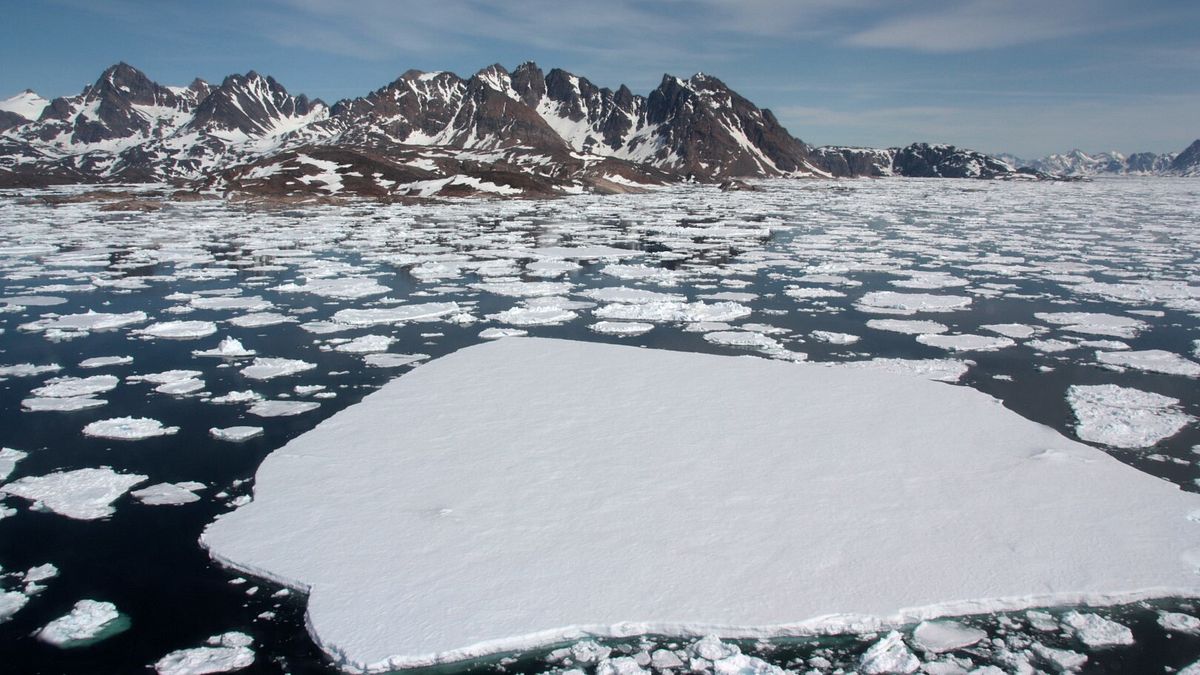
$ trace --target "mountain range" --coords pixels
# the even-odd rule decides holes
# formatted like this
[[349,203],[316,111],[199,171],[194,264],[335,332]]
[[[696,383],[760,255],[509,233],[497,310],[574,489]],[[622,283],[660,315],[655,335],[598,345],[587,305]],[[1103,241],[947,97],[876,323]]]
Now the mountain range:
[[1013,166],[1026,167],[1039,171],[1057,175],[1070,176],[1134,175],[1189,176],[1200,176],[1200,138],[1185,149],[1177,153],[1166,153],[1162,154],[1143,152],[1126,155],[1115,151],[1088,153],[1075,149],[1063,154],[1052,154],[1039,159],[1027,160],[1010,155],[997,156]]
[[952,146],[918,143],[902,148],[813,147],[792,136],[768,109],[761,109],[712,76],[701,73],[685,79],[668,75],[645,97],[622,86],[613,91],[557,68],[546,72],[529,61],[511,71],[494,64],[465,79],[451,72],[407,71],[388,84],[361,97],[329,103],[291,94],[277,81],[254,72],[231,75],[216,85],[198,79],[183,87],[162,86],[128,64],[112,65],[78,95],[47,100],[28,90],[0,103],[0,188],[82,183],[168,183],[190,191],[215,190],[233,197],[296,199],[352,196],[385,199],[461,195],[544,196],[585,192],[627,192],[679,181],[722,183],[736,188],[742,178],[888,176],[1049,179],[1051,173],[1036,167],[1019,169],[1004,160]]

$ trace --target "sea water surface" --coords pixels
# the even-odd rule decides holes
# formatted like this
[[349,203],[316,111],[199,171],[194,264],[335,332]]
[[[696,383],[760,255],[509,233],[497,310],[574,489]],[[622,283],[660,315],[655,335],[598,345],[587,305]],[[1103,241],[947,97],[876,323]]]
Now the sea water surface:
[[[125,493],[107,518],[77,521],[12,495],[0,502],[0,590],[25,592],[29,600],[0,626],[0,671],[18,673],[142,673],[168,652],[203,645],[206,638],[234,630],[252,636],[255,662],[242,672],[333,672],[304,630],[304,597],[214,565],[196,541],[207,523],[251,497],[255,469],[268,453],[420,363],[482,341],[488,329],[522,330],[532,335],[714,353],[834,362],[874,359],[939,360],[939,368],[1024,416],[1076,438],[1076,416],[1065,396],[1072,385],[1115,384],[1178,399],[1172,410],[1194,418],[1183,430],[1145,449],[1101,448],[1138,469],[1195,492],[1200,474],[1200,387],[1191,366],[1200,360],[1200,182],[1157,178],[1062,183],[937,180],[767,181],[744,193],[690,185],[649,194],[532,201],[469,200],[417,206],[360,204],[267,211],[217,200],[176,204],[152,213],[104,213],[93,203],[46,206],[24,191],[0,193],[0,401],[0,446],[26,452],[6,481],[96,466],[149,477],[134,490],[158,483],[200,482],[195,502],[148,506]],[[1200,636],[1161,627],[1161,610],[1197,615],[1197,602],[1183,597],[1096,610],[1133,630],[1133,645],[1089,650],[1066,631],[1037,631],[1023,612],[964,618],[988,632],[989,640],[954,654],[966,662],[1018,671],[1031,641],[1087,654],[1085,672],[1161,672],[1200,660]],[[767,663],[798,671],[852,669],[877,634],[735,643]],[[94,644],[63,650],[33,636],[83,598],[112,602],[128,621],[128,629]],[[26,410],[35,390],[60,377],[116,376],[100,406],[67,412]],[[590,663],[549,649],[441,670],[535,672]],[[233,337],[258,357],[302,360],[305,370],[262,380],[242,373],[255,359],[196,356]],[[85,436],[88,423],[127,416],[156,420],[178,432],[136,441]],[[266,400],[320,404],[293,416],[256,417],[247,403],[215,403],[213,398],[247,390]],[[1174,354],[1166,373],[1104,363],[1102,354],[1151,350]],[[600,642],[612,656],[686,647],[688,640],[651,637]],[[201,384],[182,394],[161,393],[141,376],[189,369]],[[87,311],[126,316],[124,326],[102,330],[67,330]],[[984,349],[953,350],[917,339],[924,335],[976,335]],[[262,426],[262,434],[239,443],[213,438],[210,428]],[[406,308],[426,318],[405,321],[350,311]],[[59,573],[29,589],[24,571],[47,562]],[[84,359],[118,356],[133,361],[86,369]],[[363,351],[421,356],[402,366]],[[633,321],[653,326],[639,334],[611,334]],[[924,311],[948,298],[951,311]],[[33,374],[20,364],[58,367]]]

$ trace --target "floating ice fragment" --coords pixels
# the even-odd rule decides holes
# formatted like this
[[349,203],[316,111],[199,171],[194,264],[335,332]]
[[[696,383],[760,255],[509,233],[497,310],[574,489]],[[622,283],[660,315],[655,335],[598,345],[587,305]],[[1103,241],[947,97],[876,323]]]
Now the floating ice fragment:
[[134,360],[132,356],[111,356],[107,357],[94,357],[83,360],[78,364],[82,368],[89,369],[113,366],[118,365],[126,365],[132,363]]
[[654,328],[654,324],[639,322],[624,322],[600,321],[588,326],[591,330],[603,334],[623,336],[634,336],[643,334],[648,332]]
[[810,332],[810,336],[819,341],[839,345],[847,345],[857,343],[861,338],[856,335],[829,331],[815,330]]
[[384,335],[364,335],[334,347],[334,351],[345,353],[362,354],[386,352],[396,339],[390,336]]
[[384,353],[380,354],[369,354],[363,357],[364,363],[373,367],[388,368],[405,366],[430,358],[425,354],[403,354]]
[[868,327],[878,330],[914,335],[942,333],[949,330],[948,326],[935,321],[921,320],[879,319],[871,319],[866,322]]
[[75,396],[60,398],[49,398],[35,397],[22,400],[22,408],[27,411],[34,412],[44,412],[48,411],[69,412],[90,409],[106,405],[108,401],[90,396]]
[[1030,646],[1036,657],[1056,672],[1074,672],[1080,669],[1088,661],[1088,656],[1071,650],[1061,649],[1051,647],[1035,642]]
[[171,426],[165,426],[157,420],[146,418],[121,417],[95,421],[85,426],[83,430],[84,435],[94,437],[118,440],[139,440],[159,436],[172,435],[178,432],[179,427]]
[[1131,317],[1100,313],[1076,312],[1058,312],[1056,313],[1035,313],[1035,317],[1042,321],[1060,326],[1065,330],[1078,333],[1104,335],[1122,338],[1134,338],[1148,326],[1144,321]]
[[1037,327],[1024,324],[1014,323],[1006,324],[992,324],[980,326],[980,329],[999,334],[1010,338],[1019,339],[1026,339],[1032,337],[1040,332]]
[[245,390],[230,392],[224,395],[211,398],[208,402],[216,404],[232,404],[254,402],[263,400],[263,396],[251,390]]
[[0,623],[6,622],[28,602],[28,596],[19,591],[0,591]]
[[39,640],[61,648],[70,648],[88,646],[129,628],[129,623],[117,610],[113,603],[85,599],[77,602],[69,613],[51,621],[35,634]]
[[0,448],[0,481],[6,480],[13,470],[18,462],[27,457],[27,453],[10,448]]
[[61,377],[47,380],[44,386],[33,389],[30,393],[37,397],[50,398],[62,398],[88,396],[109,391],[115,388],[120,382],[119,378],[111,375],[99,375],[85,378],[71,377]]
[[233,427],[221,428],[214,427],[209,430],[211,436],[219,440],[234,442],[241,442],[258,436],[262,434],[264,430],[262,427],[252,426],[231,426]]
[[1073,629],[1075,637],[1089,647],[1094,648],[1134,644],[1133,634],[1129,628],[1121,624],[1092,613],[1081,613],[1077,611],[1070,611],[1063,616],[1063,623]]
[[483,339],[492,340],[507,337],[520,337],[529,334],[524,330],[508,328],[498,328],[494,327],[485,329],[479,333],[479,337]]
[[238,339],[231,337],[224,337],[216,348],[205,350],[193,350],[192,355],[200,357],[213,357],[233,359],[252,356],[256,354],[255,350],[246,349]]
[[1067,400],[1077,418],[1076,433],[1080,439],[1119,448],[1141,448],[1153,446],[1163,439],[1173,436],[1194,420],[1178,408],[1179,400],[1158,394],[1111,384],[1099,385],[1072,385],[1067,391]]
[[209,336],[217,332],[217,327],[215,323],[208,321],[166,321],[152,324],[143,329],[136,331],[137,334],[154,338],[183,339],[196,339]]
[[341,278],[307,278],[304,284],[288,283],[270,289],[285,293],[306,293],[323,297],[342,300],[352,300],[370,296],[388,293],[390,289],[371,277],[345,277]]
[[575,319],[578,315],[573,311],[552,307],[531,308],[525,307],[515,307],[495,314],[487,315],[487,319],[518,326],[558,325]]
[[982,630],[968,626],[957,621],[945,620],[923,622],[916,627],[913,634],[913,644],[920,650],[937,654],[953,651],[974,645],[987,637],[987,633]]
[[81,469],[38,476],[28,476],[0,487],[0,492],[33,501],[35,508],[43,508],[70,518],[85,520],[104,518],[113,513],[112,502],[127,492],[132,486],[145,481],[148,477],[144,475],[117,473],[106,467]]
[[967,296],[921,294],[917,293],[902,293],[890,291],[877,291],[864,294],[855,305],[862,311],[907,314],[913,314],[919,312],[944,312],[965,309],[973,300]]
[[722,345],[742,347],[748,347],[767,350],[780,349],[781,345],[778,341],[761,333],[748,331],[718,331],[704,334],[704,339],[709,342]]
[[1196,377],[1200,377],[1200,364],[1187,359],[1174,353],[1163,350],[1151,349],[1153,350],[1113,352],[1098,351],[1095,356],[1101,364],[1120,368],[1128,367],[1149,372]]
[[149,505],[178,505],[197,501],[201,498],[194,491],[207,487],[202,483],[188,481],[180,483],[160,483],[133,491],[131,495],[143,503]]
[[0,366],[0,379],[10,377],[32,377],[51,372],[58,372],[62,367],[56,364],[38,365],[27,363],[4,366]]
[[236,632],[229,632],[208,639],[205,646],[174,651],[168,654],[155,663],[154,667],[158,675],[200,675],[214,673],[234,672],[252,665],[255,659],[255,653],[249,646],[254,642],[247,634]]
[[307,401],[264,400],[255,403],[248,408],[248,413],[261,417],[278,417],[298,415],[316,409],[321,405],[317,402]]
[[935,334],[917,335],[916,340],[922,344],[952,351],[994,351],[1012,346],[1016,344],[1011,338],[1000,336],[989,336],[970,334],[940,335]]
[[251,365],[241,369],[240,373],[245,377],[258,380],[265,380],[283,376],[289,376],[316,368],[316,364],[300,360],[294,359],[267,357],[256,357]]
[[656,301],[637,304],[613,303],[596,309],[592,313],[599,319],[660,322],[726,322],[748,317],[751,313],[750,308],[735,302],[717,302],[709,304],[702,301],[690,302]]
[[1200,635],[1200,620],[1196,617],[1186,614],[1177,612],[1160,611],[1157,622],[1163,628],[1168,631],[1196,635]]
[[921,667],[921,662],[908,648],[899,632],[893,631],[867,650],[862,657],[860,663],[860,670],[867,675],[902,674],[908,674],[916,671]]

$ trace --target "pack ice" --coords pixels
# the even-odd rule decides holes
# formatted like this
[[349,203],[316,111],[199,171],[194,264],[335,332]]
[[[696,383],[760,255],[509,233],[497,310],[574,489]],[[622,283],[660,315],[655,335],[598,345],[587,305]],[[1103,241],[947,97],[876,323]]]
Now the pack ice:
[[406,374],[268,456],[257,474],[254,502],[217,518],[201,541],[222,563],[309,592],[308,625],[318,645],[347,671],[378,671],[446,662],[580,638],[647,633],[744,637],[791,635],[836,630],[869,630],[942,616],[1044,605],[1117,602],[1199,592],[1200,524],[1185,518],[1200,506],[1200,498],[1013,413],[986,394],[871,365],[845,367],[518,337],[468,347]]

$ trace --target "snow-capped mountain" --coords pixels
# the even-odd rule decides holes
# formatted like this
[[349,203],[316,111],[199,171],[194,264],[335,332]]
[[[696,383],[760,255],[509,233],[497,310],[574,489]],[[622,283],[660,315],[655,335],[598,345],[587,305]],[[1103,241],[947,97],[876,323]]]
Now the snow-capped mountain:
[[8,100],[0,116],[0,185],[15,186],[81,182],[169,182],[279,197],[357,195],[390,198],[486,192],[529,195],[558,194],[592,190],[617,192],[682,180],[717,182],[743,177],[901,175],[993,178],[1023,175],[991,157],[949,146],[920,144],[885,150],[811,147],[788,133],[769,110],[759,108],[713,76],[701,74],[685,79],[668,75],[646,96],[635,95],[625,86],[612,90],[557,68],[546,72],[530,61],[511,71],[494,64],[466,78],[447,72],[408,71],[379,90],[331,105],[290,94],[278,81],[252,72],[229,76],[217,87],[198,79],[185,87],[164,87],[125,63],[112,66],[78,95],[46,102],[31,91]]
[[1042,172],[1030,169],[1016,169],[1012,163],[976,151],[943,144],[915,143],[905,147],[884,149],[828,146],[817,148],[816,152],[822,163],[837,175],[859,175],[876,177],[895,176],[923,178],[1047,178]]
[[1127,155],[1114,151],[1095,153],[1086,153],[1077,149],[1061,154],[1053,154],[1040,159],[1026,160],[1010,157],[1010,162],[1016,166],[1028,167],[1051,174],[1068,176],[1133,175],[1162,175],[1191,176],[1200,175],[1200,139],[1181,152],[1160,154],[1144,152]]

